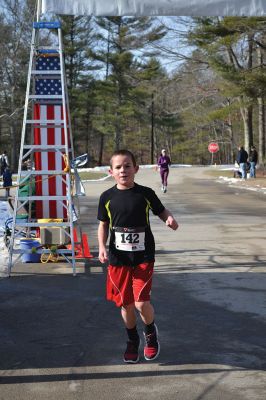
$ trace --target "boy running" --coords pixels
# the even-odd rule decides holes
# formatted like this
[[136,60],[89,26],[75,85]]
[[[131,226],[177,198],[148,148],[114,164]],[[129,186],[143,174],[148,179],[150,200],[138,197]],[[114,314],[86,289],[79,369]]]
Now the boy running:
[[[153,190],[147,187],[136,184],[134,178],[139,169],[134,156],[129,150],[118,150],[113,155],[110,162],[110,173],[116,181],[116,185],[102,193],[99,201],[98,214],[99,226],[98,230],[99,252],[99,259],[101,263],[109,262],[107,278],[107,299],[115,302],[116,306],[121,308],[121,313],[128,336],[127,347],[124,354],[124,363],[137,363],[139,359],[139,350],[140,340],[136,325],[136,308],[144,324],[144,356],[146,360],[154,360],[159,356],[160,346],[158,339],[158,329],[154,322],[154,310],[150,300],[150,296],[155,256],[155,244],[149,221],[149,209],[162,220],[173,230],[178,229],[178,224],[170,212],[163,205]],[[109,231],[110,232],[109,249],[109,259],[106,245]]]

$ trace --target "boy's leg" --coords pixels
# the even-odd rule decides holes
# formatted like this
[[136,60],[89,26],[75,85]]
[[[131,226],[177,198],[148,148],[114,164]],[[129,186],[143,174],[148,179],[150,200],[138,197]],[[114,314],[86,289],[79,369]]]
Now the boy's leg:
[[133,302],[132,304],[131,304],[127,306],[122,306],[121,308],[121,312],[122,318],[127,329],[131,329],[135,327],[136,325],[136,319],[135,306]]
[[138,311],[139,311],[140,315],[141,318],[144,324],[147,325],[151,324],[154,320],[154,309],[150,301],[145,301],[143,302],[135,302],[135,306]]
[[144,342],[145,340],[144,349],[144,358],[149,361],[154,360],[159,356],[160,350],[160,344],[158,338],[158,329],[154,322],[154,309],[152,305],[148,300],[144,302],[135,302],[135,305],[140,314],[141,318],[144,323]]
[[134,297],[132,287],[132,267],[124,266],[115,266],[109,265],[107,271],[107,284],[106,289],[107,299],[111,301],[115,302],[117,307],[126,307],[127,305],[134,304]]
[[133,275],[133,287],[135,302],[135,307],[139,312],[142,320],[144,324],[144,337],[145,341],[144,350],[144,356],[146,360],[153,360],[158,357],[160,350],[160,345],[158,339],[158,330],[154,322],[154,309],[150,301],[150,295],[152,283],[152,279],[154,263],[152,262],[150,263],[145,263],[141,264],[134,268]]
[[121,313],[126,329],[128,337],[127,346],[124,355],[124,362],[129,363],[137,363],[139,359],[139,354],[138,352],[140,340],[136,327],[136,316],[132,284],[132,272],[133,268],[125,266],[119,267],[109,265],[107,279],[107,299],[115,302],[116,306],[121,307]]
[[124,353],[124,363],[137,363],[139,360],[139,350],[140,340],[137,329],[136,324],[136,316],[135,307],[134,303],[130,304],[130,305],[121,307],[121,313],[126,329],[128,337],[127,345],[126,349]]

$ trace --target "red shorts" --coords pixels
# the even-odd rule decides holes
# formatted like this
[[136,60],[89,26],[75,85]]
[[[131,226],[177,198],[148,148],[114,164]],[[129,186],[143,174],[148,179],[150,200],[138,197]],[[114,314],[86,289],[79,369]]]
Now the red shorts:
[[114,266],[110,265],[108,266],[107,281],[107,300],[114,301],[117,307],[126,306],[135,302],[149,301],[150,299],[154,262],[140,264],[134,267],[126,266]]

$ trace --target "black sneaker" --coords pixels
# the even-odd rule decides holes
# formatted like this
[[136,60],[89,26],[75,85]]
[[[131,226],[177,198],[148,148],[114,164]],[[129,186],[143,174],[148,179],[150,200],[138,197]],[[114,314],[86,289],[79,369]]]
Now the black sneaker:
[[124,354],[124,362],[127,363],[137,363],[139,360],[139,349],[140,341],[134,341],[128,340],[127,342],[127,346],[126,350]]
[[144,358],[149,361],[154,360],[159,356],[160,350],[160,344],[158,340],[158,329],[156,325],[153,326],[155,326],[155,330],[154,332],[150,334],[146,334],[144,333],[145,342],[144,351]]

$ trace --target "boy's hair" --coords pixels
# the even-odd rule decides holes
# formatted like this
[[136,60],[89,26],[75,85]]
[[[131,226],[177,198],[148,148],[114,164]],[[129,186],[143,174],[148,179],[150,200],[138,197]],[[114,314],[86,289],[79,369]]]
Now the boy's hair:
[[120,149],[122,150],[118,150],[113,153],[111,158],[110,161],[110,166],[112,170],[112,163],[113,157],[114,157],[119,155],[126,156],[130,157],[133,163],[133,164],[135,168],[137,164],[136,161],[135,157],[131,151],[124,149]]

